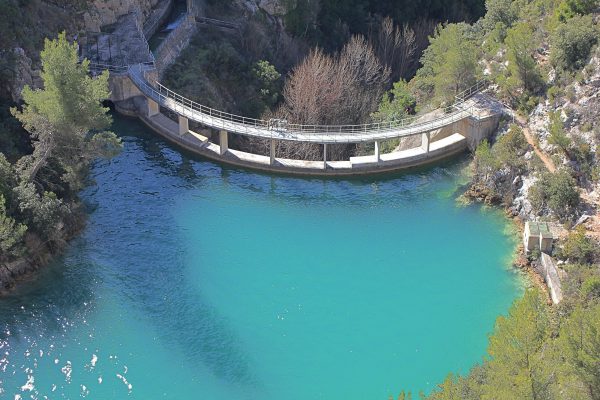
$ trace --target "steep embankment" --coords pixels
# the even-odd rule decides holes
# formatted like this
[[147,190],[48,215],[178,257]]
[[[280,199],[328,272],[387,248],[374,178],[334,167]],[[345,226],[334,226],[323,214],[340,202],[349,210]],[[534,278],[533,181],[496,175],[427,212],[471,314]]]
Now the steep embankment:
[[[9,0],[0,4],[0,12],[9,17],[0,19],[0,153],[0,289],[9,288],[20,278],[29,274],[49,262],[52,256],[60,252],[69,240],[81,230],[85,222],[85,213],[78,201],[78,192],[85,183],[85,171],[89,161],[83,151],[74,160],[81,160],[72,165],[62,164],[49,155],[61,153],[64,143],[60,145],[45,143],[47,126],[40,130],[40,124],[31,136],[12,115],[8,108],[19,105],[25,85],[35,89],[42,87],[40,53],[46,37],[53,38],[61,31],[66,31],[69,39],[75,39],[87,31],[97,31],[102,27],[108,28],[126,14],[133,12],[142,22],[168,3],[157,0],[117,1],[79,1],[75,2],[56,0],[24,2]],[[68,144],[77,149],[77,142]]]
[[[600,182],[600,52],[600,4],[596,1],[515,1],[487,0],[488,14],[469,30],[480,45],[480,66],[494,83],[495,95],[519,116],[513,125],[507,120],[492,142],[480,144],[475,154],[473,182],[470,193],[477,197],[503,204],[520,221],[547,222],[556,240],[550,254],[557,262],[558,271],[551,271],[552,286],[562,280],[562,301],[550,307],[545,304],[547,298],[532,290],[514,304],[507,316],[498,319],[488,347],[489,357],[464,376],[449,375],[427,399],[431,400],[496,398],[593,399],[598,397],[598,333],[600,329],[600,276],[598,243]],[[540,271],[540,277],[548,276],[549,255],[543,255],[544,262],[540,262],[540,250],[534,250],[525,255],[533,271]]]

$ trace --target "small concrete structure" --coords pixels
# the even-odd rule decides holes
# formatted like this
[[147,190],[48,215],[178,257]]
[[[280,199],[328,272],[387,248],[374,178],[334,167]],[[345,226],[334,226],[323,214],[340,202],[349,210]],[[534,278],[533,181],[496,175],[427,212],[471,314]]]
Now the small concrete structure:
[[549,253],[552,251],[553,240],[553,236],[547,223],[540,222],[526,221],[523,237],[524,246],[527,253],[528,253],[534,250],[538,250],[542,252]]
[[553,236],[547,222],[540,222],[526,221],[523,237],[524,245],[527,254],[535,250],[541,251],[540,261],[540,265],[536,268],[545,281],[547,285],[551,298],[554,304],[558,304],[563,298],[559,273],[558,269],[552,258],[549,254],[551,253],[553,244]]
[[430,141],[430,136],[431,132],[426,132],[422,134],[422,138],[421,147],[426,153],[429,153],[431,140]]

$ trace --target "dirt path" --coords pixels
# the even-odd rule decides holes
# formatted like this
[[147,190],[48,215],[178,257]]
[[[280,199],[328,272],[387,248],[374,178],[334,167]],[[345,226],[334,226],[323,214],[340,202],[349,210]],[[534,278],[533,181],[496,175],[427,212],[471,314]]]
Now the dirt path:
[[556,172],[556,167],[554,163],[550,157],[544,152],[540,149],[533,137],[529,129],[528,124],[525,118],[517,114],[515,117],[519,125],[522,129],[524,135],[527,141],[533,148],[536,154],[542,161],[548,170],[548,171],[552,173]]

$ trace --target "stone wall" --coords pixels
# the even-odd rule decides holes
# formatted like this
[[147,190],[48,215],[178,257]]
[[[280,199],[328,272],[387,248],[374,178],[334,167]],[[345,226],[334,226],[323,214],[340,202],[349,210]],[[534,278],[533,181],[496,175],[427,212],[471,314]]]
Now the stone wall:
[[144,22],[157,6],[167,0],[94,0],[89,10],[83,15],[86,30],[95,32],[99,32],[102,26],[113,24],[122,16],[136,9],[140,11],[140,23]]
[[14,57],[15,62],[14,75],[13,80],[7,80],[6,83],[7,87],[1,88],[2,93],[9,93],[14,102],[19,102],[22,98],[21,94],[23,89],[26,85],[34,88],[38,88],[42,86],[42,82],[40,74],[40,70],[33,68],[32,61],[22,48],[16,47],[18,48],[13,49],[13,54],[9,56]]
[[549,255],[545,253],[541,253],[541,272],[548,286],[552,300],[554,304],[558,304],[562,300],[563,296],[562,291],[558,270],[553,260]]
[[160,78],[170,65],[175,62],[181,51],[187,47],[191,39],[196,32],[198,28],[195,17],[196,16],[188,14],[186,18],[169,34],[155,51],[156,65],[158,72]]
[[166,19],[173,8],[174,0],[164,0],[159,3],[157,7],[153,9],[149,15],[145,20],[143,27],[143,32],[145,36],[148,40],[154,35],[160,26]]

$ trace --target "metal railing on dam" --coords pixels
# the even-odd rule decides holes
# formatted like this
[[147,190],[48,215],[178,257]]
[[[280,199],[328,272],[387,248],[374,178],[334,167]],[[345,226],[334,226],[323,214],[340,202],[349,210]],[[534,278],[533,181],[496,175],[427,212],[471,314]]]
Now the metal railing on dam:
[[372,142],[416,135],[434,131],[445,127],[469,117],[480,118],[480,110],[472,105],[467,105],[467,100],[487,86],[487,81],[481,81],[456,96],[456,103],[443,109],[443,115],[428,121],[419,121],[419,115],[388,122],[378,122],[354,125],[311,125],[293,124],[280,120],[267,120],[250,118],[220,111],[195,102],[171,90],[158,82],[150,83],[146,78],[145,72],[152,66],[139,64],[128,67],[129,77],[138,89],[149,99],[180,116],[212,128],[251,137],[280,140],[326,144]]

